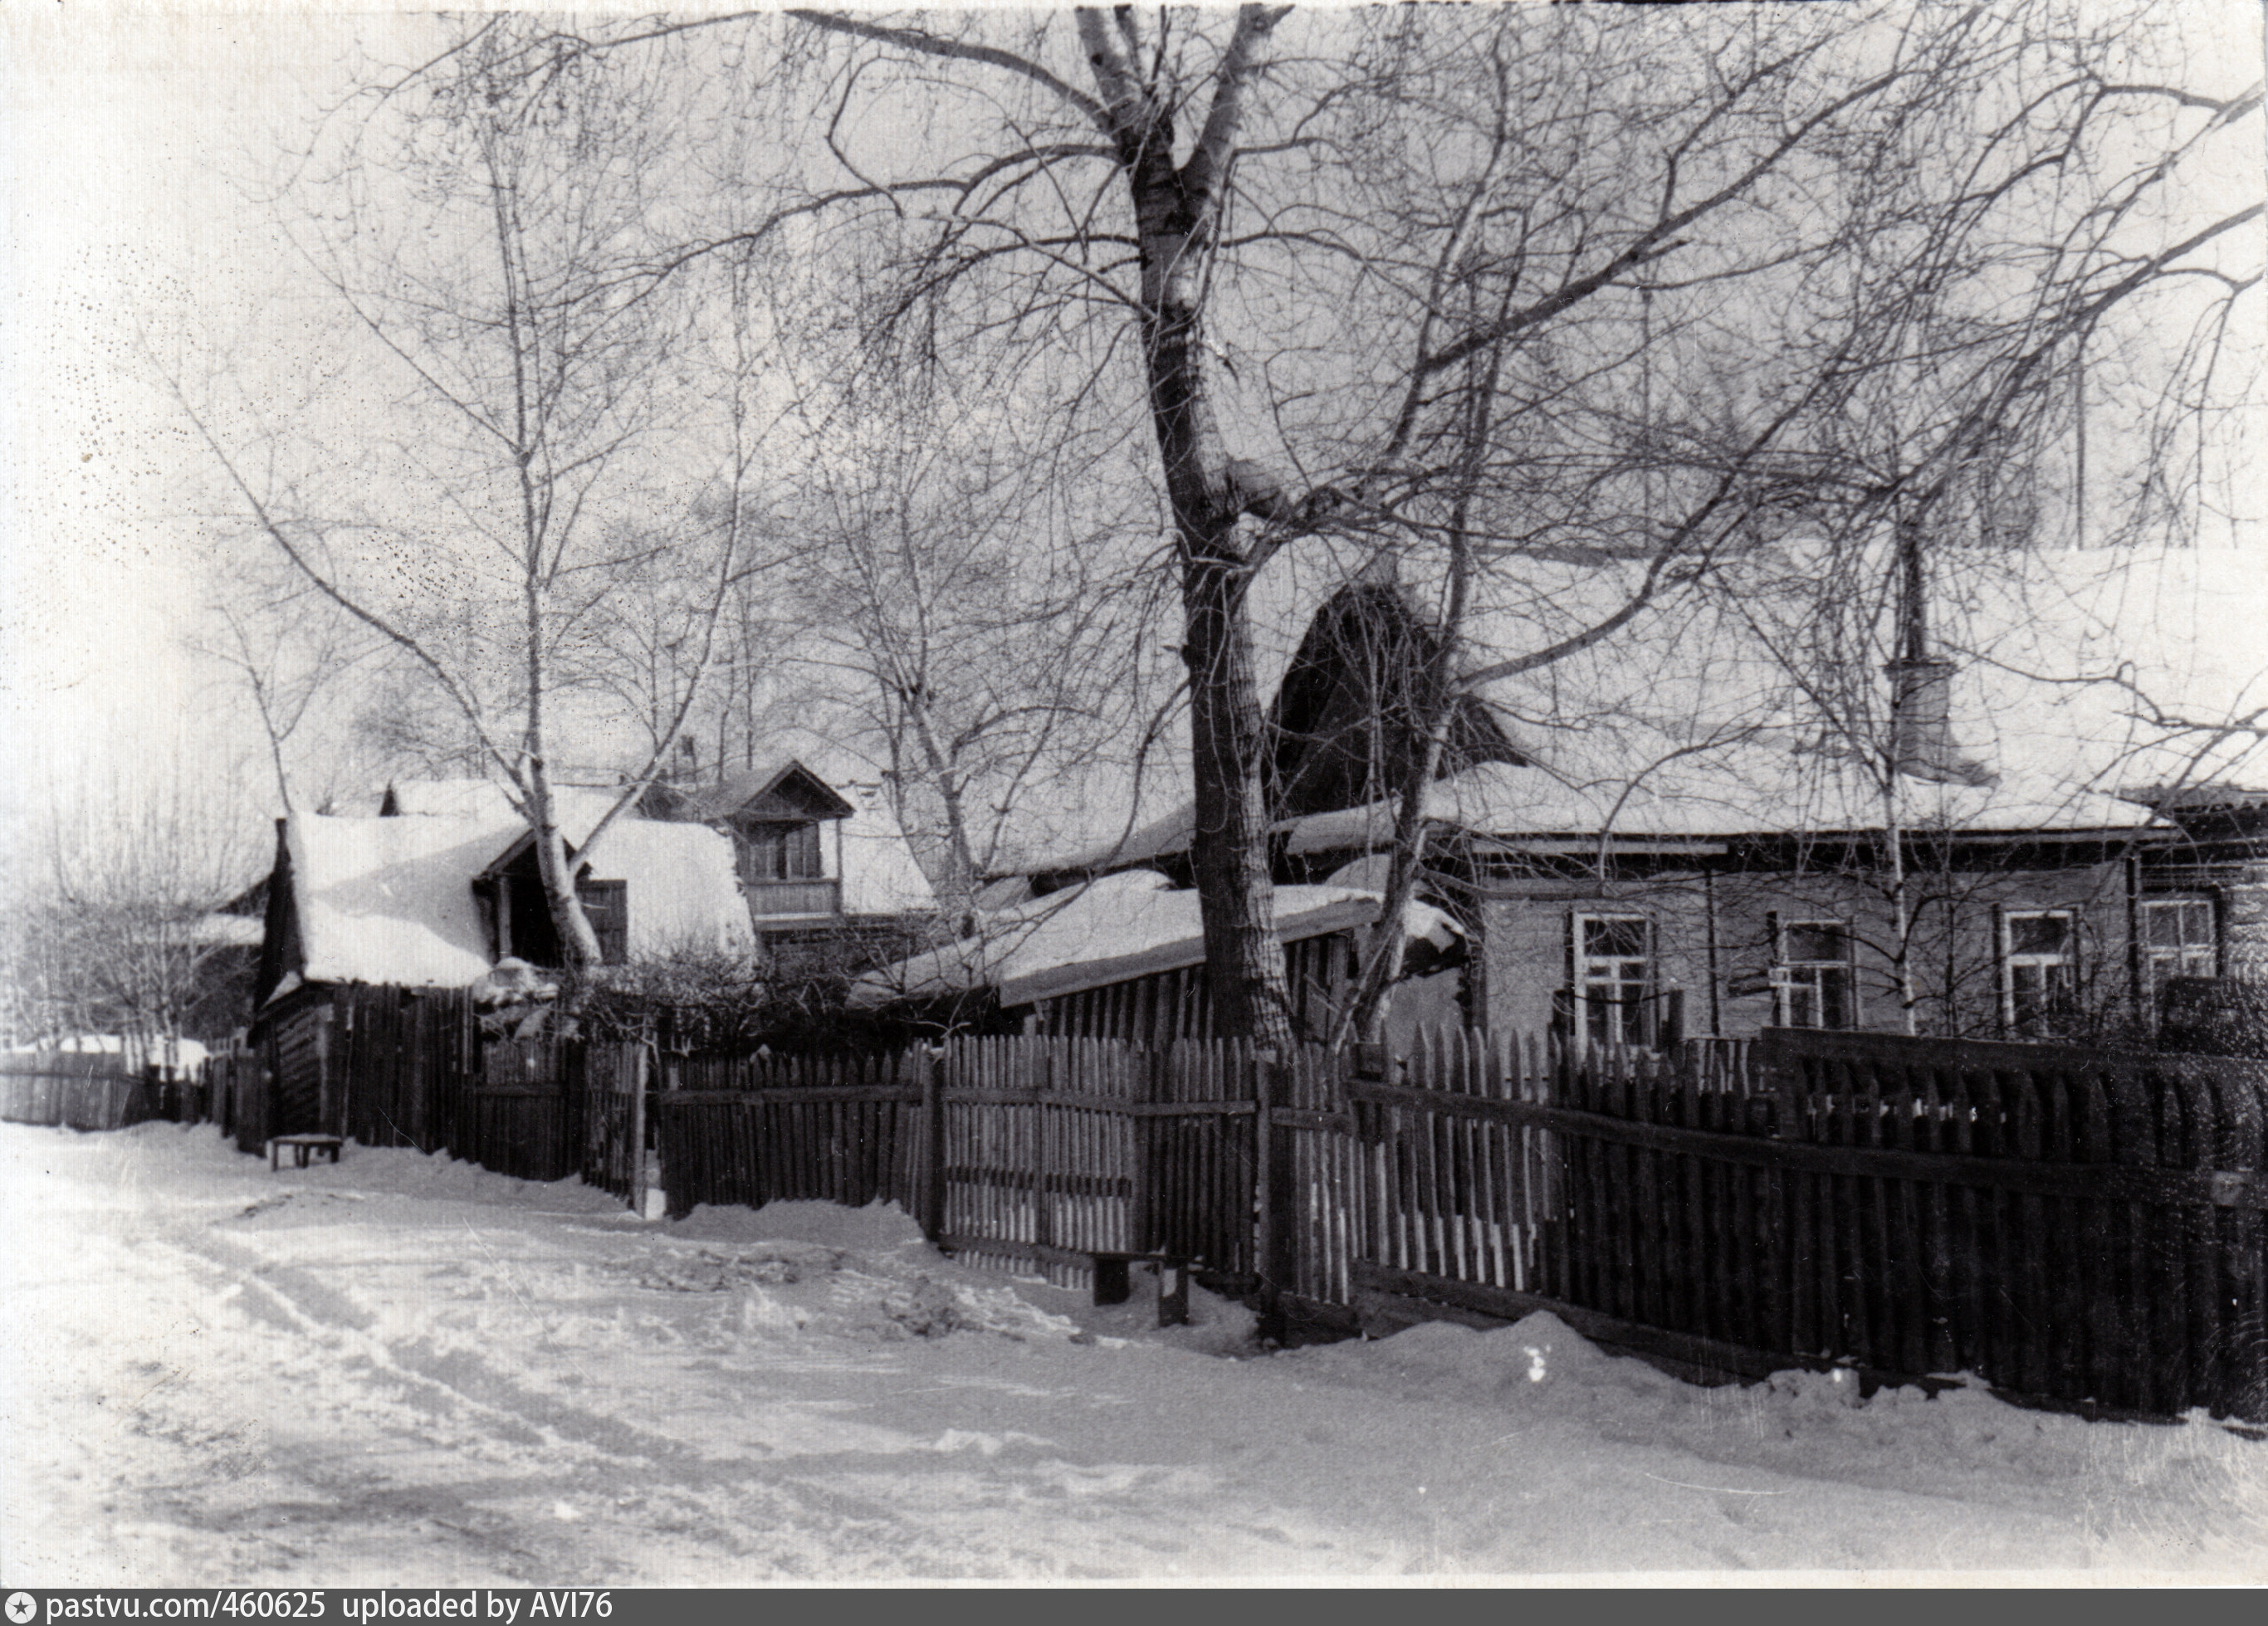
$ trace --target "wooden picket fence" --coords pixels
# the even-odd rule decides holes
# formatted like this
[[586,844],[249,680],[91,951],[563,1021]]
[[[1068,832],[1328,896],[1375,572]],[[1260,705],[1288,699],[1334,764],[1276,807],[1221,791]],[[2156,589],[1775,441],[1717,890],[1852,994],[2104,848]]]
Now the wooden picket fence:
[[1873,1380],[1972,1372],[2007,1392],[2077,1405],[2164,1416],[2201,1405],[2220,1415],[2268,1417],[2263,1210],[2268,1208],[2268,1064],[2254,1062],[1777,1029],[1760,1041],[1748,1091],[1704,1090],[1695,1071],[1628,1053],[1598,1053],[1574,1065],[1476,1035],[1421,1048],[1397,1079],[1377,1069],[1347,1085],[1370,1216],[1353,1281],[1358,1314],[1374,1331],[1440,1316],[1497,1322],[1550,1308],[1593,1337],[1706,1377],[1758,1376],[1796,1364],[1856,1365]]
[[1101,1254],[1151,1255],[1189,1263],[1220,1288],[1253,1294],[1274,1329],[1387,1330],[1439,1316],[1489,1325],[1550,1309],[1595,1340],[1700,1377],[1756,1377],[1795,1365],[1856,1366],[1866,1382],[1973,1373],[2007,1393],[2112,1412],[2268,1416],[2268,1062],[1778,1029],[1754,1041],[1693,1041],[1668,1057],[1605,1048],[1572,1059],[1535,1038],[1429,1034],[1405,1057],[1307,1048],[1271,1062],[1233,1042],[1130,1043],[1067,1037],[961,1038],[936,1048],[667,1060],[657,1075],[637,1048],[482,1039],[462,998],[360,990],[212,1071],[214,1113],[251,1146],[312,1110],[370,1142],[440,1148],[527,1179],[581,1175],[642,1206],[649,1119],[669,1210],[792,1199],[898,1203],[956,1255],[1074,1279]]

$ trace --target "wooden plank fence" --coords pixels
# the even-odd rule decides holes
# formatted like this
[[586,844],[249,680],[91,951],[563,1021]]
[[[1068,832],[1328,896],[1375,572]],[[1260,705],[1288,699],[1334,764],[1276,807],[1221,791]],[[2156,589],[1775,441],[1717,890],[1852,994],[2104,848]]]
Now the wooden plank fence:
[[0,1055],[0,1121],[90,1131],[120,1129],[157,1115],[156,1086],[136,1053],[45,1050]]
[[1356,1078],[1348,1085],[1374,1213],[1353,1286],[1366,1324],[1382,1329],[1432,1313],[1501,1321],[1547,1307],[1592,1335],[1707,1374],[1756,1376],[1803,1361],[1907,1377],[1972,1372],[2006,1390],[2066,1403],[2161,1416],[2202,1405],[2220,1415],[2268,1417],[2268,1337],[2263,1336],[2266,1065],[2223,1058],[2127,1056],[2088,1049],[1774,1029],[1755,1061],[1771,1093],[1702,1090],[1697,1072],[1627,1053],[1595,1055],[1577,1067],[1495,1056],[1477,1040],[1420,1051],[1402,1079]]
[[216,1111],[252,1146],[284,1123],[277,1075],[295,1065],[359,1137],[441,1147],[525,1179],[585,1178],[639,1204],[650,1124],[672,1215],[703,1203],[894,1200],[961,1257],[1073,1277],[1103,1252],[1175,1257],[1257,1299],[1278,1322],[1382,1331],[1432,1316],[1496,1323],[1548,1308],[1596,1340],[1712,1379],[1834,1363],[1900,1380],[1971,1372],[2009,1393],[2120,1413],[2268,1415],[2268,1063],[1777,1029],[1753,1041],[1697,1041],[1668,1056],[1601,1048],[1575,1063],[1534,1038],[1430,1034],[1406,1058],[1304,1048],[1273,1063],[1231,1041],[1149,1046],[1071,1037],[961,1038],[938,1048],[674,1060],[659,1091],[637,1048],[515,1041],[482,1046],[464,1002],[359,990],[332,1007],[321,1041],[282,1040],[216,1068]]
[[821,1200],[860,1206],[877,1200],[897,1201],[913,1211],[920,1111],[930,1063],[924,1052],[909,1050],[887,1055],[841,1052],[762,1056],[733,1062],[689,1057],[673,1065],[680,1088],[663,1090],[656,1098],[661,1182],[672,1217],[681,1217],[704,1203],[760,1206],[775,1200]]

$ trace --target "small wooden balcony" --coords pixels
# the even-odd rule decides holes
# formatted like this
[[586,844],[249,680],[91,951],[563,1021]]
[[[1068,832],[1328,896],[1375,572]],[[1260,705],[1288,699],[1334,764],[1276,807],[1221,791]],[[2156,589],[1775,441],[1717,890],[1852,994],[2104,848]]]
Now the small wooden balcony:
[[840,881],[833,879],[743,879],[740,886],[753,921],[759,926],[774,922],[829,919],[841,916]]

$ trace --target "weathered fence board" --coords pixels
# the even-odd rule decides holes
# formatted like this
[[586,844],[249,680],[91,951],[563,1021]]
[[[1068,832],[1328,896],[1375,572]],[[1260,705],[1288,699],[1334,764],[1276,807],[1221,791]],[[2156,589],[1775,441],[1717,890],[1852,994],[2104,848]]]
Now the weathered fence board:
[[704,1203],[760,1205],[776,1200],[821,1200],[859,1206],[878,1200],[897,1201],[916,1210],[920,1161],[922,1083],[929,1061],[921,1050],[887,1054],[843,1051],[760,1056],[736,1061],[688,1057],[672,1068],[682,1088],[664,1090],[655,1099],[659,1114],[656,1136],[669,1213],[679,1217]]
[[92,1131],[122,1129],[158,1115],[154,1083],[134,1055],[112,1052],[40,1051],[0,1056],[0,1121]]

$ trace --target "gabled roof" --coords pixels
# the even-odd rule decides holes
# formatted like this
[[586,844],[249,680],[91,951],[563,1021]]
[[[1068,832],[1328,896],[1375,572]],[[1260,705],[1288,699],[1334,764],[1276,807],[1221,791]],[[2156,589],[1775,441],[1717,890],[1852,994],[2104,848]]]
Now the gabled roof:
[[[675,952],[753,952],[754,939],[747,906],[740,892],[731,838],[704,825],[625,818],[611,825],[586,861],[571,842],[568,852],[578,879],[627,883],[628,952],[632,960],[664,957]],[[492,877],[532,854],[534,834],[524,829],[479,872],[482,879]]]
[[[999,914],[982,934],[873,972],[853,987],[850,1004],[870,1009],[902,999],[951,996],[990,985],[1003,1005],[1011,1007],[1204,963],[1205,957],[1196,891],[1174,888],[1163,874],[1139,871],[1108,876]],[[1346,887],[1288,886],[1274,889],[1278,935],[1286,944],[1370,924],[1377,920],[1381,901],[1377,892]],[[1459,935],[1446,916],[1426,905],[1411,904],[1407,930],[1447,948]]]
[[409,987],[462,987],[490,970],[487,937],[470,883],[524,827],[516,820],[459,817],[332,817],[302,813],[286,827],[292,908],[296,910],[303,965],[286,968],[308,982],[357,982]]
[[723,821],[739,818],[839,819],[850,817],[858,810],[799,761],[790,760],[783,764],[729,775],[710,784],[682,786],[658,783],[648,791],[645,806],[651,817],[704,822]]
[[[286,827],[291,908],[296,917],[302,964],[277,968],[310,983],[351,982],[410,987],[461,987],[475,982],[490,969],[490,945],[473,883],[532,838],[519,820],[428,814],[392,817],[296,816]],[[629,952],[633,959],[654,958],[684,947],[733,953],[752,949],[753,936],[736,878],[730,839],[703,826],[620,819],[600,843],[585,872],[593,879],[628,882]]]

